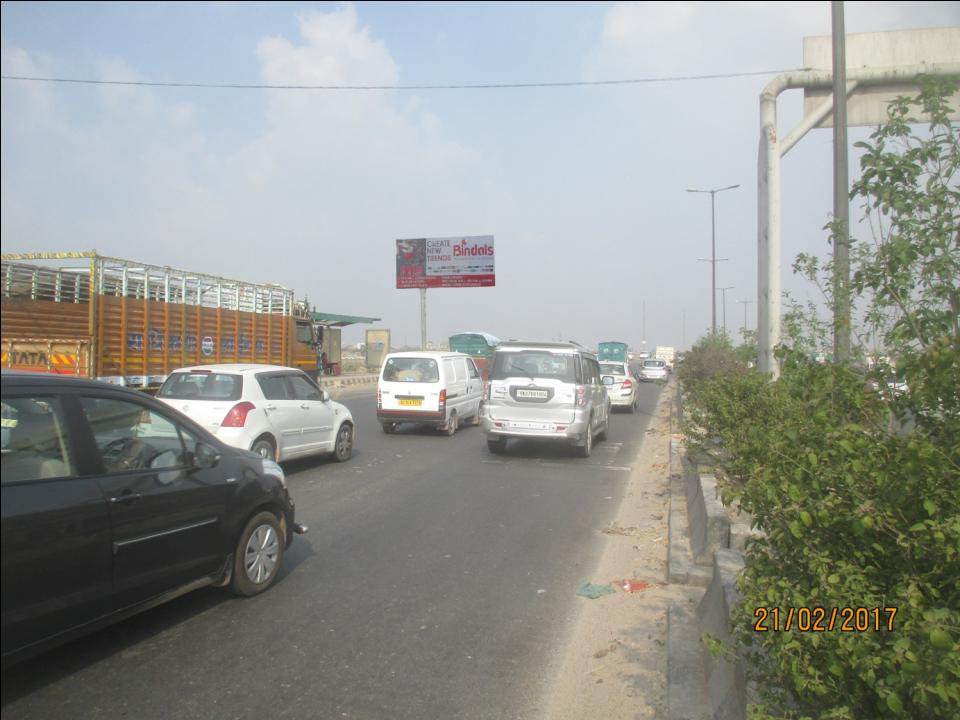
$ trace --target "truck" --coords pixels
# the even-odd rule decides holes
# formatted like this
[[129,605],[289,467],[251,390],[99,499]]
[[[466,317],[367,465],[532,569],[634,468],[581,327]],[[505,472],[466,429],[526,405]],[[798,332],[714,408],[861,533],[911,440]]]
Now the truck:
[[604,361],[613,362],[628,362],[628,344],[616,341],[599,342],[598,349],[598,360],[602,362]]
[[306,303],[295,302],[293,290],[280,285],[253,283],[104,256],[95,252],[5,253],[0,256],[0,339],[2,367],[88,377],[149,391],[157,389],[171,371],[184,366],[223,363],[266,363],[300,368],[315,378],[318,374],[321,342]]
[[449,337],[449,347],[451,351],[464,353],[472,357],[485,382],[489,379],[489,365],[496,347],[501,343],[500,339],[492,334],[480,331],[460,332]]
[[674,347],[668,346],[655,346],[654,359],[661,360],[665,362],[668,367],[673,368],[675,356],[675,351]]

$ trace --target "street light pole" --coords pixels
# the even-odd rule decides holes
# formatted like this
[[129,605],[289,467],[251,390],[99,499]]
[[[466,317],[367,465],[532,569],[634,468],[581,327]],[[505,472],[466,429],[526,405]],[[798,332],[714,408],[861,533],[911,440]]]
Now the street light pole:
[[711,235],[712,251],[711,255],[712,279],[711,285],[712,289],[712,334],[716,334],[716,262],[718,262],[716,255],[715,220],[715,194],[727,190],[738,188],[740,184],[736,184],[726,187],[708,190],[688,188],[686,192],[703,193],[709,193],[711,197]]
[[746,333],[748,326],[747,313],[748,305],[753,303],[756,301],[747,299],[738,300],[739,303],[743,304],[744,308],[744,322],[742,332],[745,341],[746,339]]
[[723,326],[725,336],[727,332],[726,311],[726,291],[735,287],[733,286],[727,286],[729,287],[716,288],[721,292],[722,300]]

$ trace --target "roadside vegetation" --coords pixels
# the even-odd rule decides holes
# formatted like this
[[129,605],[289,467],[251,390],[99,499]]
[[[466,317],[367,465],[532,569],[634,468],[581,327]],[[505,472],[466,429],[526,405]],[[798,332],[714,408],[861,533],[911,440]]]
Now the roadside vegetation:
[[[902,99],[890,108],[888,120],[864,143],[859,178],[851,191],[872,231],[869,240],[850,239],[851,281],[846,290],[854,308],[853,358],[841,364],[816,356],[829,346],[831,324],[820,320],[816,306],[793,303],[785,323],[787,339],[777,352],[783,375],[775,383],[748,366],[756,351],[749,344],[736,349],[724,335],[704,338],[687,355],[678,372],[686,394],[688,440],[693,449],[716,464],[725,500],[748,511],[762,534],[749,544],[739,586],[744,600],[732,620],[735,636],[759,695],[749,711],[752,718],[960,718],[960,186],[960,132],[949,122],[946,98],[957,91],[957,84],[930,80],[918,97]],[[831,263],[801,255],[793,268],[822,288],[826,307],[832,306]],[[826,608],[822,631],[784,627],[790,608]],[[829,632],[832,608],[867,608],[865,629],[863,612],[841,632],[841,614]],[[769,612],[766,633],[753,631],[757,610],[779,608],[779,632]],[[917,110],[924,111],[925,125],[917,126]]]

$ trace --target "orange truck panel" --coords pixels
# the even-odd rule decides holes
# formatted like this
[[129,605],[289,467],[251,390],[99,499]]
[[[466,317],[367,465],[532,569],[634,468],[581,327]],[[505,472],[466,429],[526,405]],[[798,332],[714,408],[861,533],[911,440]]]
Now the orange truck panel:
[[298,367],[315,376],[319,360],[315,346],[298,340],[293,291],[278,285],[248,283],[100,256],[93,253],[4,253],[0,282],[2,297],[0,324],[3,368],[83,375],[136,386],[157,386],[172,370],[191,365],[222,363],[260,363]]

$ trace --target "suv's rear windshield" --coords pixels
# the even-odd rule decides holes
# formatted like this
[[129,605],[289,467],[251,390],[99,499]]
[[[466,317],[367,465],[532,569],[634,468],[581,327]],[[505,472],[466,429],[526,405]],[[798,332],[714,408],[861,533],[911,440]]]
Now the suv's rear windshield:
[[627,374],[624,368],[624,365],[620,363],[600,363],[600,370],[601,374],[612,374],[623,375]]
[[490,375],[491,380],[501,380],[511,377],[526,377],[532,379],[552,379],[567,382],[576,382],[576,354],[559,354],[544,350],[523,350],[521,351],[502,351],[495,353],[493,365]]
[[435,383],[439,382],[439,370],[436,360],[429,358],[407,357],[387,358],[382,375],[382,379],[387,382],[402,382]]
[[158,392],[158,397],[174,399],[188,399],[218,401],[239,400],[242,393],[242,376],[238,375],[212,372],[182,372],[170,374]]

